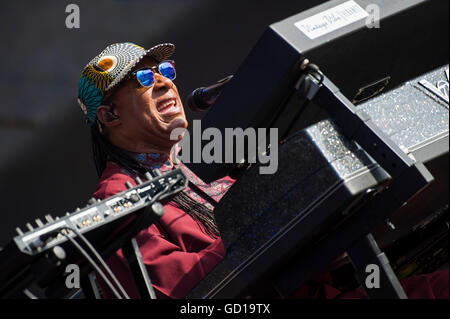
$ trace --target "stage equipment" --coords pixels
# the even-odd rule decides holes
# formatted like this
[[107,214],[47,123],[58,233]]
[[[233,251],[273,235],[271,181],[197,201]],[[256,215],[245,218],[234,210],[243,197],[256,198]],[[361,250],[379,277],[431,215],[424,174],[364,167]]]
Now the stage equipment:
[[[202,129],[219,128],[223,137],[225,128],[264,128],[275,127],[279,129],[279,136],[281,140],[321,120],[331,117],[342,129],[351,128],[352,117],[337,108],[332,115],[327,105],[319,105],[299,95],[297,84],[301,82],[307,67],[315,63],[336,88],[336,96],[341,96],[353,104],[357,104],[439,67],[448,64],[449,49],[448,42],[449,2],[436,0],[404,0],[400,1],[368,0],[347,1],[343,0],[333,0],[270,25],[244,60],[202,121]],[[194,163],[185,164],[207,183],[233,172],[236,165],[219,163]],[[331,19],[353,21],[334,30],[312,39],[303,31],[306,27],[330,29],[333,25],[324,25]],[[379,14],[379,28],[370,24],[377,13],[376,8]],[[348,138],[352,138],[352,132],[344,132]],[[203,148],[207,141],[200,141]],[[352,20],[352,15],[360,20]],[[338,120],[336,112],[341,113]]]
[[[380,111],[375,97],[391,90],[418,76],[432,80],[426,72],[432,71],[441,74],[448,63],[448,44],[443,44],[441,39],[448,39],[448,3],[430,0],[412,0],[397,2],[355,0],[351,1],[330,1],[270,26],[247,57],[202,122],[202,129],[213,127],[224,133],[225,128],[277,128],[282,143],[279,148],[279,169],[274,175],[260,175],[257,164],[248,165],[249,160],[245,157],[232,164],[186,164],[207,182],[231,173],[239,179],[216,207],[215,213],[227,255],[189,294],[186,298],[209,298],[262,297],[275,290],[279,295],[288,296],[340,254],[348,252],[360,282],[364,286],[367,265],[376,264],[381,272],[381,289],[365,289],[371,298],[407,298],[371,231],[381,223],[392,225],[387,217],[404,208],[427,191],[433,177],[424,164],[435,158],[448,158],[448,105],[441,96],[426,102],[428,106],[420,110],[421,104],[398,100],[397,103],[408,103],[418,116],[434,108],[436,117],[445,121],[437,125],[428,122],[431,134],[415,134],[419,139],[408,145],[390,135],[365,101]],[[368,8],[378,9],[380,28],[372,27]],[[398,136],[421,127],[408,116],[409,126]],[[392,120],[399,119],[405,113],[399,112]],[[421,82],[422,90],[431,90]]]
[[[179,168],[163,174],[156,170],[145,174],[147,181],[143,181],[137,177],[135,188],[130,182],[126,183],[127,190],[101,201],[94,198],[90,200],[87,206],[61,217],[46,216],[46,224],[37,218],[35,227],[27,222],[27,232],[17,228],[18,235],[0,251],[0,298],[22,298],[30,295],[32,288],[36,289],[41,298],[61,298],[69,292],[65,285],[65,266],[69,264],[78,264],[83,281],[87,283],[89,274],[94,270],[92,264],[76,245],[75,239],[86,239],[100,254],[102,258],[107,258],[120,248],[124,248],[124,253],[133,270],[142,262],[139,251],[135,249],[136,244],[134,237],[139,231],[149,226],[163,215],[164,211],[160,201],[181,191],[187,186],[187,179]],[[142,298],[149,298],[154,297],[146,269],[138,267],[139,271],[132,271]],[[83,287],[83,291],[86,295],[91,293],[88,287]]]

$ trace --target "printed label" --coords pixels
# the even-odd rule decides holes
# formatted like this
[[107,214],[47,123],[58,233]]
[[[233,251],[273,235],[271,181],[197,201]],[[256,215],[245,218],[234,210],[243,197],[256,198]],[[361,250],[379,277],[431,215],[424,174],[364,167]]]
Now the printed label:
[[358,5],[355,1],[351,0],[310,17],[295,23],[294,25],[307,36],[312,40],[348,25],[359,20],[366,18],[369,16],[368,12]]

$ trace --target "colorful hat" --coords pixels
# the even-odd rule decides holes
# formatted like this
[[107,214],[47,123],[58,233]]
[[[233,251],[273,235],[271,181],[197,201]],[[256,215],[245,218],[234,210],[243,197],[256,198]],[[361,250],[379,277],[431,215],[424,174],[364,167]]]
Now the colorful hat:
[[168,43],[160,44],[147,50],[135,44],[127,42],[128,43],[117,43],[110,45],[106,48],[97,56],[88,63],[84,69],[78,84],[78,102],[88,121],[91,124],[95,123],[97,117],[96,112],[97,108],[101,105],[105,93],[120,83],[135,65],[145,56],[151,56],[159,62],[168,59],[174,51],[175,45]]

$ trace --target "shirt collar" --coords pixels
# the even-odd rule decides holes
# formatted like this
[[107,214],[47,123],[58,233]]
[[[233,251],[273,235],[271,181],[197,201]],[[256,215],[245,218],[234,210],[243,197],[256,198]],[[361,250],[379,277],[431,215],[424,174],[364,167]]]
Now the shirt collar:
[[168,155],[161,153],[139,153],[128,151],[125,152],[139,163],[149,170],[155,169],[159,169],[163,172],[167,170],[170,170],[173,166],[170,160]]

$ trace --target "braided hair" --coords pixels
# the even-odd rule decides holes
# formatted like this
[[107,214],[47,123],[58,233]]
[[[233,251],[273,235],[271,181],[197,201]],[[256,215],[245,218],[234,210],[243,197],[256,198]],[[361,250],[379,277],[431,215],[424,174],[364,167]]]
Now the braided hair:
[[[111,161],[131,172],[138,176],[143,177],[147,170],[146,168],[137,161],[122,150],[112,145],[109,141],[101,132],[101,124],[98,120],[96,125],[91,125],[91,134],[93,153],[93,157],[97,173],[100,178],[106,166],[107,161]],[[169,203],[171,205],[181,209],[191,216],[205,233],[212,238],[217,238],[219,234],[212,209],[203,204],[199,203],[194,200],[183,190],[174,196]]]

